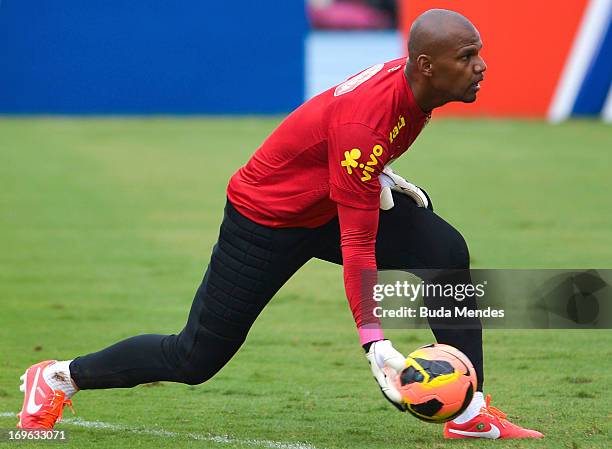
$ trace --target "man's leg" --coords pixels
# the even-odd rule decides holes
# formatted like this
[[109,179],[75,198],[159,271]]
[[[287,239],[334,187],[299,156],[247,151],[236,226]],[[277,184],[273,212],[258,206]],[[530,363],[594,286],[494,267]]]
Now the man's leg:
[[[452,226],[430,210],[416,207],[413,201],[400,194],[393,198],[397,201],[395,207],[388,211],[381,211],[379,232],[377,240],[377,257],[380,261],[380,269],[435,269],[435,278],[424,279],[425,282],[434,282],[438,284],[463,285],[472,284],[469,268],[470,264],[469,251],[463,236]],[[478,384],[476,389],[482,392],[484,379],[482,339],[482,327],[479,319],[430,319],[429,323],[437,342],[452,345],[467,355],[472,362],[476,371]],[[459,304],[452,298],[436,298],[427,297],[424,304],[430,308],[444,307],[450,309]],[[471,310],[477,309],[475,296],[471,295],[462,300],[460,305]]]
[[154,381],[171,381],[197,385],[210,378],[228,362],[244,341],[251,326],[259,314],[280,287],[308,260],[314,234],[312,230],[300,229],[271,229],[252,222],[242,216],[228,203],[217,244],[214,249],[206,275],[195,296],[186,326],[178,335],[142,335],[129,338],[100,351],[75,359],[70,365],[70,374],[79,389],[89,389],[129,387]]
[[[456,269],[438,278],[434,282],[446,284],[471,284],[469,273],[469,253],[465,241],[459,232],[436,214],[425,208],[419,208],[409,197],[393,192],[395,207],[387,211],[380,211],[376,248],[377,269],[419,270],[436,269]],[[477,390],[482,391],[484,378],[483,367],[482,330],[479,319],[460,322],[441,323],[437,320],[430,319],[430,325],[437,342],[452,345],[466,354],[472,362],[476,370],[478,382]],[[339,229],[334,233],[330,233],[327,246],[314,256],[334,263],[343,263],[339,246]],[[472,309],[476,309],[476,300],[472,297],[463,300],[461,305]],[[439,298],[431,298],[425,303],[429,307],[440,307],[443,300]],[[448,300],[444,304],[447,308],[450,304]]]

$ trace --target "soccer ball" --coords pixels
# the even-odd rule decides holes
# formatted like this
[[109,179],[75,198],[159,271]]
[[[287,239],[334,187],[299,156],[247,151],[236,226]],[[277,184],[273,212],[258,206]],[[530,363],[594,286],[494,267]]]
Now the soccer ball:
[[471,362],[462,352],[451,346],[443,344],[431,344],[422,347],[409,354],[406,360],[406,366],[395,379],[396,387],[400,392],[409,412],[416,417],[424,421],[438,423],[449,421],[455,418],[465,410],[470,402],[477,385],[475,370]]

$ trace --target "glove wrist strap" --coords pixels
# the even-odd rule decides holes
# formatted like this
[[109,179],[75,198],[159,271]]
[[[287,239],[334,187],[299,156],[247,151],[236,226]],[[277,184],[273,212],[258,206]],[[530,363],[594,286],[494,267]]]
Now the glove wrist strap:
[[384,335],[382,329],[379,327],[362,327],[358,328],[360,343],[362,346],[368,343],[384,339]]

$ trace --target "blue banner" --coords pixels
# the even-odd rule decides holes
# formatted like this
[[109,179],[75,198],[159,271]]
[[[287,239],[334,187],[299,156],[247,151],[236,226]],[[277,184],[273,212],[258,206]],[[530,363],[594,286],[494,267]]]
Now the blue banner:
[[69,0],[44,1],[24,0],[3,0],[0,6],[0,53],[2,60],[0,74],[0,113],[120,114],[185,114],[282,113],[292,110],[302,102],[304,91],[304,43],[307,27],[303,1],[246,0],[224,1],[115,0],[95,1]]

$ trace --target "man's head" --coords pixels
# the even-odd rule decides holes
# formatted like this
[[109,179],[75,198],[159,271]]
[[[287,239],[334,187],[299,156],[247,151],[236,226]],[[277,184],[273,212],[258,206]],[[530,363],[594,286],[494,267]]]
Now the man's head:
[[411,26],[408,45],[409,61],[407,68],[407,74],[410,80],[417,83],[425,104],[433,108],[451,101],[473,102],[480,87],[478,83],[484,78],[483,73],[487,67],[479,52],[482,46],[479,32],[467,18],[453,11],[438,9],[432,9],[420,15]]

